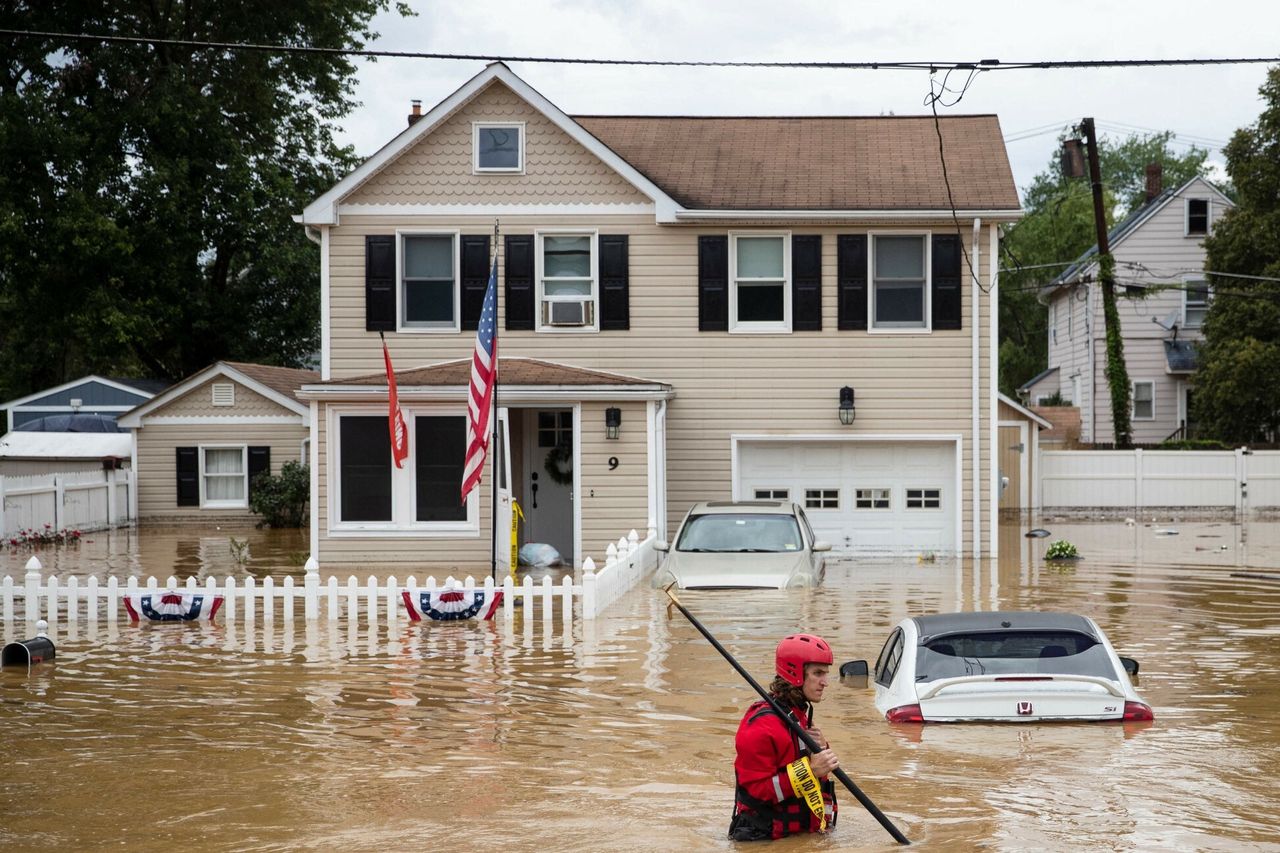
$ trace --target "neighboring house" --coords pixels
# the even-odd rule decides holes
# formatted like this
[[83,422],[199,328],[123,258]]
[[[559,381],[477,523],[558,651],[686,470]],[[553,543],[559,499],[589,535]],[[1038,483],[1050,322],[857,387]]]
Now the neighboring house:
[[141,521],[173,520],[195,516],[214,518],[246,517],[253,476],[265,470],[277,475],[285,462],[307,460],[311,409],[295,395],[300,386],[320,378],[314,371],[232,362],[219,362],[178,383],[117,419],[120,426],[132,431],[135,488],[131,515]]
[[[483,573],[488,569],[496,504],[499,564],[508,562],[510,501],[518,499],[526,519],[519,540],[552,543],[575,566],[651,518],[664,537],[696,500],[783,498],[803,505],[816,534],[843,551],[994,553],[997,541],[995,321],[992,273],[1000,224],[1021,215],[998,121],[988,116],[820,118],[569,117],[502,64],[492,64],[411,125],[297,217],[321,248],[322,380],[302,389],[312,411],[312,549],[322,563],[403,563],[414,572]],[[491,468],[466,503],[460,502],[468,379],[485,288],[495,250],[498,264],[497,347],[501,356],[496,501]],[[410,436],[410,456],[402,469],[390,463],[386,381],[379,332],[386,335]],[[938,152],[941,132],[954,214]]]
[[[1188,415],[1194,385],[1195,343],[1203,339],[1200,330],[1212,293],[1205,275],[1205,252],[1202,241],[1233,203],[1202,178],[1194,178],[1178,188],[1160,192],[1157,177],[1147,202],[1110,230],[1107,240],[1116,262],[1117,302],[1132,397],[1131,422],[1134,443],[1154,443],[1195,432]],[[1019,389],[1032,406],[1057,393],[1081,409],[1081,440],[1085,443],[1114,443],[1111,408],[1106,372],[1105,330],[1095,245],[1042,291],[1042,299],[1048,306],[1048,369]],[[1124,298],[1125,286],[1145,289],[1145,298]]]
[[168,383],[162,380],[111,378],[89,375],[67,383],[0,404],[6,411],[7,430],[13,430],[23,424],[49,415],[82,414],[98,414],[114,419],[119,415],[145,402],[167,387]]
[[130,435],[121,432],[111,433],[98,432],[80,433],[54,432],[33,432],[14,430],[0,437],[0,476],[24,476],[110,469],[129,467],[132,445]]

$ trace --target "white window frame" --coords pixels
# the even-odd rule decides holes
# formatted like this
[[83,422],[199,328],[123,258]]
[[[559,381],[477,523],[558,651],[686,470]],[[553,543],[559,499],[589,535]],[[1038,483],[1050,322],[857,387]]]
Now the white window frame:
[[[802,508],[808,511],[827,512],[833,512],[838,511],[842,508],[841,489],[837,487],[819,487],[803,487],[804,494],[799,503]],[[828,500],[834,499],[835,506],[809,506],[808,502],[810,498],[808,493],[814,491],[819,493],[818,501],[823,504]],[[827,497],[826,493],[834,493],[834,498]]]
[[[1191,238],[1208,236],[1211,229],[1213,206],[1212,199],[1208,198],[1186,198],[1184,201],[1184,236]],[[1205,232],[1190,232],[1190,205],[1192,201],[1201,201],[1205,202],[1206,208]]]
[[[1148,379],[1136,379],[1131,382],[1131,397],[1130,416],[1132,420],[1148,422],[1157,420],[1156,397],[1156,384],[1154,380]],[[1137,399],[1136,390],[1138,385],[1145,385],[1151,386],[1151,413],[1150,417],[1139,417],[1136,413],[1136,407]]]
[[[413,334],[422,334],[456,333],[460,331],[461,296],[460,245],[460,230],[438,229],[396,229],[396,326],[398,332]],[[405,238],[415,236],[447,236],[451,238],[453,249],[453,297],[454,315],[452,325],[407,325],[405,314],[404,248]]]
[[[535,293],[536,331],[542,333],[582,334],[598,332],[600,319],[599,229],[565,227],[537,229],[534,234],[535,252]],[[552,325],[543,321],[544,287],[544,239],[548,236],[586,236],[590,238],[591,250],[591,294],[588,301],[591,307],[591,322],[580,326]],[[550,301],[573,301],[562,296]]]
[[[903,495],[903,507],[904,511],[913,513],[932,512],[942,513],[945,509],[945,500],[943,486],[904,486]],[[924,492],[933,491],[938,491],[938,507],[923,506],[915,507],[910,506],[910,500],[909,492],[918,490],[922,493],[919,500],[923,503],[930,499]]]
[[[756,487],[752,489],[753,500],[772,500],[790,502],[790,489],[785,487],[779,487],[775,488],[769,487]],[[771,493],[771,497],[760,497],[758,493],[763,491]],[[778,492],[784,493],[782,497],[772,496]]]
[[[729,232],[729,332],[741,334],[768,334],[791,333],[793,320],[792,301],[791,231],[765,231],[753,232]],[[783,319],[779,321],[738,321],[738,289],[740,280],[737,271],[737,242],[739,238],[781,238],[783,248]],[[758,281],[776,281],[770,279],[741,279],[747,283]]]
[[[892,495],[893,491],[891,487],[883,486],[869,486],[857,487],[855,486],[853,490],[853,510],[856,512],[891,512],[893,508],[892,503]],[[875,507],[874,503],[876,499],[874,495],[871,498],[873,506],[867,507],[861,507],[857,504],[861,499],[857,494],[864,491],[873,492],[884,492],[887,496],[888,506],[884,507]]]
[[447,416],[466,417],[466,408],[463,404],[406,406],[401,404],[409,435],[409,455],[402,468],[397,469],[388,457],[391,474],[391,521],[343,521],[340,517],[341,504],[340,423],[343,417],[387,416],[386,406],[328,407],[326,427],[327,463],[331,487],[328,494],[328,534],[335,537],[410,538],[475,538],[479,536],[479,488],[473,489],[467,499],[466,520],[446,522],[420,522],[416,520],[416,433],[414,418],[418,416]]
[[[526,122],[478,121],[472,121],[472,166],[474,174],[524,174],[525,164]],[[480,133],[487,128],[515,128],[519,130],[519,150],[517,167],[481,167],[480,162]]]
[[[867,329],[870,334],[932,334],[932,231],[869,231],[869,250],[867,254]],[[877,326],[875,322],[875,300],[876,280],[875,275],[876,241],[880,237],[920,237],[924,244],[924,271],[923,327]],[[962,275],[962,288],[965,281]],[[1053,339],[1056,341],[1056,330]]]
[[[248,509],[248,446],[239,444],[202,444],[198,449],[199,481],[199,496],[201,508],[214,509]],[[237,450],[241,450],[241,463],[242,469],[239,475],[229,474],[207,474],[205,468],[206,450]],[[206,497],[206,477],[220,477],[229,479],[237,476],[242,479],[244,487],[242,500],[214,500]]]
[[1203,284],[1206,292],[1206,299],[1204,303],[1204,309],[1206,313],[1212,300],[1212,286],[1206,277],[1192,277],[1183,278],[1182,301],[1182,329],[1200,329],[1203,325],[1203,320],[1198,324],[1193,326],[1188,323],[1187,313],[1189,298],[1189,291],[1193,285]]
[[[211,405],[215,407],[234,407],[235,403],[235,383],[231,382],[215,382],[211,384]],[[225,401],[219,401],[219,391],[223,391],[228,395]]]

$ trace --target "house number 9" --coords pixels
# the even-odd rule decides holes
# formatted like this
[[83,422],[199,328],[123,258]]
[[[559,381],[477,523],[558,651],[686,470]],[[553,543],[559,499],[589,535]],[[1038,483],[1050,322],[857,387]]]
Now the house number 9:
[[615,470],[619,465],[619,459],[615,456],[611,456],[608,460],[608,465],[610,470]]

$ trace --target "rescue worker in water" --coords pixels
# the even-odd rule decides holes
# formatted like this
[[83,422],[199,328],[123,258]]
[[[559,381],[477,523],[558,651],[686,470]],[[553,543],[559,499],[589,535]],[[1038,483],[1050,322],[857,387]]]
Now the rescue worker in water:
[[[793,834],[824,831],[835,825],[837,813],[834,782],[827,777],[840,763],[819,729],[813,723],[813,703],[820,702],[828,683],[833,654],[828,644],[816,635],[798,634],[785,637],[778,645],[775,656],[776,676],[769,686],[769,692],[822,749],[810,756],[806,746],[762,699],[748,707],[737,731],[735,769],[736,791],[729,838],[736,841],[776,839]],[[807,801],[802,790],[810,772],[819,780],[823,818],[815,814],[817,794]],[[809,768],[805,768],[801,760],[807,757]]]

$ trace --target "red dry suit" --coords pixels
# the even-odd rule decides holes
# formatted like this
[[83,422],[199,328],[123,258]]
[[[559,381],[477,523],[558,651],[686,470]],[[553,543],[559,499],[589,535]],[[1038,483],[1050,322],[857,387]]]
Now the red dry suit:
[[[773,839],[799,833],[820,831],[820,822],[799,793],[793,790],[786,766],[809,751],[766,702],[758,701],[748,708],[737,731],[735,768],[736,786],[734,812],[729,832],[730,839],[739,841]],[[834,783],[830,778],[820,781],[828,829],[835,825],[837,813]],[[790,713],[803,730],[811,725],[806,709],[791,708]]]

